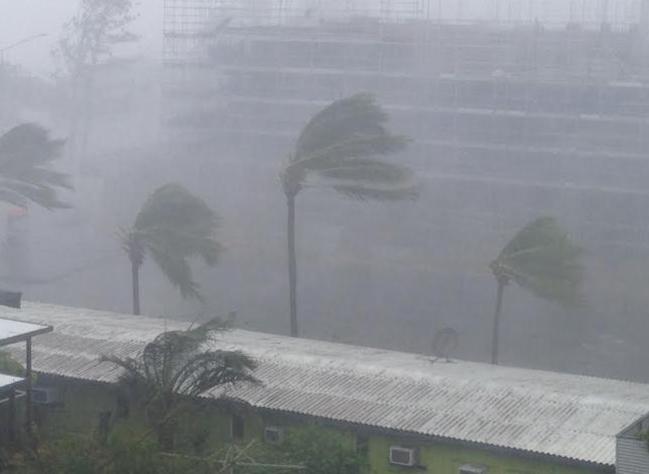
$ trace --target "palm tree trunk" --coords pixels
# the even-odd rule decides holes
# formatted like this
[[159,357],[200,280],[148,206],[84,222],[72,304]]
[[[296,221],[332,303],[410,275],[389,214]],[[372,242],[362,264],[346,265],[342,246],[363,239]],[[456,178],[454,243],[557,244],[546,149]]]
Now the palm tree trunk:
[[299,334],[297,314],[297,299],[296,295],[297,285],[297,268],[295,244],[295,195],[287,195],[288,216],[287,225],[288,257],[289,288],[290,306],[290,335],[296,338]]
[[140,315],[140,295],[139,272],[140,266],[136,261],[131,261],[132,279],[132,294],[133,314]]
[[499,342],[500,320],[501,315],[502,311],[502,307],[503,295],[506,284],[504,281],[498,281],[496,307],[494,316],[493,327],[491,362],[492,364],[497,365],[498,364],[499,350]]

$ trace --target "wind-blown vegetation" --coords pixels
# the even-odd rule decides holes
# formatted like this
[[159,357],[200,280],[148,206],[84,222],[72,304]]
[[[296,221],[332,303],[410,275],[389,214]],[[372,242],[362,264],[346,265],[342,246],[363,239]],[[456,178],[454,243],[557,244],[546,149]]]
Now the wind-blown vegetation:
[[499,354],[499,336],[504,290],[512,281],[522,288],[541,298],[555,302],[565,307],[572,307],[581,303],[581,287],[583,276],[583,268],[581,262],[582,251],[552,217],[541,217],[530,223],[520,230],[503,249],[495,260],[489,265],[497,284],[496,308],[494,316],[493,327],[491,363],[497,365]]
[[174,436],[176,421],[182,410],[182,402],[199,396],[217,387],[243,382],[257,382],[251,373],[256,365],[253,359],[240,352],[215,350],[205,346],[211,339],[212,333],[228,328],[225,324],[215,319],[190,330],[182,331],[170,331],[161,334],[145,347],[139,356],[134,358],[123,358],[113,355],[102,356],[102,362],[111,363],[122,369],[123,373],[120,379],[120,385],[131,402],[145,413],[145,418],[157,435],[158,443],[163,450],[172,450],[174,446]]
[[290,335],[299,336],[297,300],[297,289],[298,281],[295,237],[296,215],[296,198],[302,190],[315,187],[328,188],[348,198],[359,200],[394,200],[413,199],[418,195],[411,171],[403,166],[376,158],[399,152],[405,148],[407,141],[405,137],[393,134],[386,128],[388,116],[370,94],[358,94],[351,97],[336,101],[315,115],[302,130],[284,168],[281,177],[288,208],[287,231],[290,317]]
[[28,207],[31,202],[47,209],[65,208],[69,206],[59,198],[59,194],[61,190],[72,188],[69,177],[65,174],[54,169],[53,165],[55,161],[61,157],[64,141],[51,138],[49,132],[44,128],[34,123],[27,123],[16,126],[0,137],[0,201],[22,207]]
[[209,266],[215,266],[223,247],[214,239],[219,222],[217,215],[205,202],[177,184],[166,184],[157,189],[144,204],[131,227],[120,231],[122,247],[131,262],[133,310],[134,315],[140,314],[140,271],[147,255],[150,255],[168,280],[179,290],[183,298],[201,298],[198,283],[194,280],[190,261],[194,256],[200,258]]

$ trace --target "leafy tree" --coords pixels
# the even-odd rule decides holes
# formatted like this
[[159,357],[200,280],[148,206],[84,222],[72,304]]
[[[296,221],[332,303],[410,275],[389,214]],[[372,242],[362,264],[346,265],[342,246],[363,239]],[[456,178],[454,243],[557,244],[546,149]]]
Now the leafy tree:
[[[290,472],[302,472],[310,474],[359,474],[367,464],[366,456],[357,452],[355,444],[351,437],[317,425],[308,425],[299,427],[294,427],[287,430],[285,439],[278,445],[261,444],[249,452],[248,458],[256,461],[257,465],[236,465],[236,472],[242,474],[282,474]],[[288,466],[303,466],[304,470],[288,469],[282,469],[281,465]]]
[[47,130],[40,126],[32,123],[24,123],[13,128],[0,137],[0,200],[21,207],[27,207],[29,203],[34,203],[48,209],[64,208],[68,206],[59,199],[58,191],[62,189],[71,189],[68,176],[53,169],[52,163],[60,157],[64,142],[60,140],[51,139]]
[[297,305],[297,268],[295,244],[295,200],[300,191],[309,187],[327,187],[349,198],[360,200],[397,200],[414,198],[418,194],[412,183],[412,174],[407,168],[380,160],[376,156],[393,154],[404,149],[407,141],[404,137],[392,134],[386,128],[387,115],[370,94],[358,94],[335,102],[315,115],[303,129],[281,174],[284,193],[287,199],[288,217],[287,224],[290,318],[290,331],[292,336],[299,336]]
[[121,423],[114,428],[106,442],[102,442],[91,436],[68,435],[58,436],[45,442],[34,452],[27,455],[17,455],[12,460],[10,471],[19,474],[183,474],[200,474],[209,472],[195,462],[179,458],[168,458],[161,456],[157,443],[150,433],[130,423]]
[[257,366],[252,359],[241,352],[205,349],[205,344],[211,340],[211,335],[226,328],[224,324],[218,320],[213,320],[195,328],[184,331],[173,331],[162,333],[146,346],[137,358],[122,358],[114,356],[103,356],[101,361],[111,363],[124,370],[120,381],[132,400],[136,401],[144,410],[145,417],[152,426],[157,435],[160,446],[164,451],[173,449],[174,441],[175,421],[183,407],[183,401],[195,398],[217,387],[242,382],[256,382],[251,372]]
[[120,234],[123,248],[131,262],[132,276],[133,314],[140,314],[140,298],[139,271],[149,253],[168,280],[179,290],[183,298],[200,298],[199,287],[193,278],[192,271],[189,261],[190,257],[200,257],[207,265],[214,266],[217,262],[223,247],[213,238],[218,225],[218,218],[212,209],[203,201],[178,184],[166,184],[157,189],[144,204],[130,229],[121,230]]
[[491,362],[497,365],[499,352],[499,331],[504,289],[512,281],[537,296],[557,303],[565,307],[573,307],[581,302],[581,287],[583,276],[583,268],[581,262],[582,249],[571,241],[569,237],[552,217],[541,217],[526,225],[503,249],[497,258],[489,265],[497,284],[496,306],[493,324],[492,351]]
[[25,370],[21,363],[16,360],[9,352],[5,351],[0,351],[0,373],[5,374],[21,377],[25,375]]
[[81,126],[81,152],[84,153],[93,116],[92,107],[95,77],[98,67],[106,64],[111,57],[116,46],[138,40],[137,36],[128,29],[136,17],[133,12],[134,0],[81,0],[77,12],[65,25],[57,46],[52,53],[58,64],[61,72],[70,79],[75,108],[73,115],[73,134],[75,138]]

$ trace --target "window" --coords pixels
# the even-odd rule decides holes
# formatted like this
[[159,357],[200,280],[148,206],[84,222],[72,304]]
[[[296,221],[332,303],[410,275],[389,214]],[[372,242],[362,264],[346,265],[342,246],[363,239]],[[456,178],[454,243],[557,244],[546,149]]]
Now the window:
[[232,439],[242,439],[244,436],[244,420],[242,416],[233,413],[231,420],[231,435]]
[[282,442],[283,438],[283,428],[273,426],[269,426],[264,429],[264,441],[271,444],[278,444]]
[[367,456],[369,452],[369,440],[367,436],[360,434],[358,434],[356,438],[356,453],[362,456]]

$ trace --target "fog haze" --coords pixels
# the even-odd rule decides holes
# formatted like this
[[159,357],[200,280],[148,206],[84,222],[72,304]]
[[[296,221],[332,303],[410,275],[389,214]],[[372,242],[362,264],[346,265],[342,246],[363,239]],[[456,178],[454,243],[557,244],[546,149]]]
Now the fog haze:
[[214,8],[184,8],[182,0],[168,0],[167,22],[163,22],[163,0],[141,0],[135,10],[139,17],[130,29],[141,39],[115,51],[94,72],[92,93],[84,99],[72,77],[50,78],[55,69],[50,53],[79,2],[70,0],[0,0],[0,48],[42,32],[47,36],[6,51],[0,78],[0,134],[21,122],[36,121],[68,141],[62,167],[73,176],[76,191],[68,196],[74,208],[50,213],[34,208],[15,230],[19,235],[17,247],[3,249],[3,285],[25,292],[25,299],[130,312],[130,268],[117,237],[118,230],[131,224],[144,200],[158,185],[177,180],[207,201],[222,218],[218,237],[227,249],[217,267],[196,266],[196,276],[206,294],[202,303],[184,301],[149,259],[142,269],[142,299],[145,314],[192,319],[237,311],[240,326],[286,334],[288,322],[286,242],[286,200],[279,177],[301,130],[311,116],[331,102],[363,91],[374,94],[389,116],[389,129],[413,139],[407,149],[388,158],[413,170],[421,187],[418,201],[381,202],[344,199],[329,190],[306,188],[297,199],[298,300],[303,336],[430,353],[434,334],[450,326],[460,335],[455,357],[476,360],[488,358],[496,286],[489,264],[521,227],[541,215],[553,215],[584,250],[586,305],[567,309],[511,284],[507,289],[503,316],[502,359],[509,364],[649,381],[643,355],[648,322],[649,247],[647,240],[649,193],[649,77],[647,24],[639,0],[506,0],[380,1],[207,2]]

